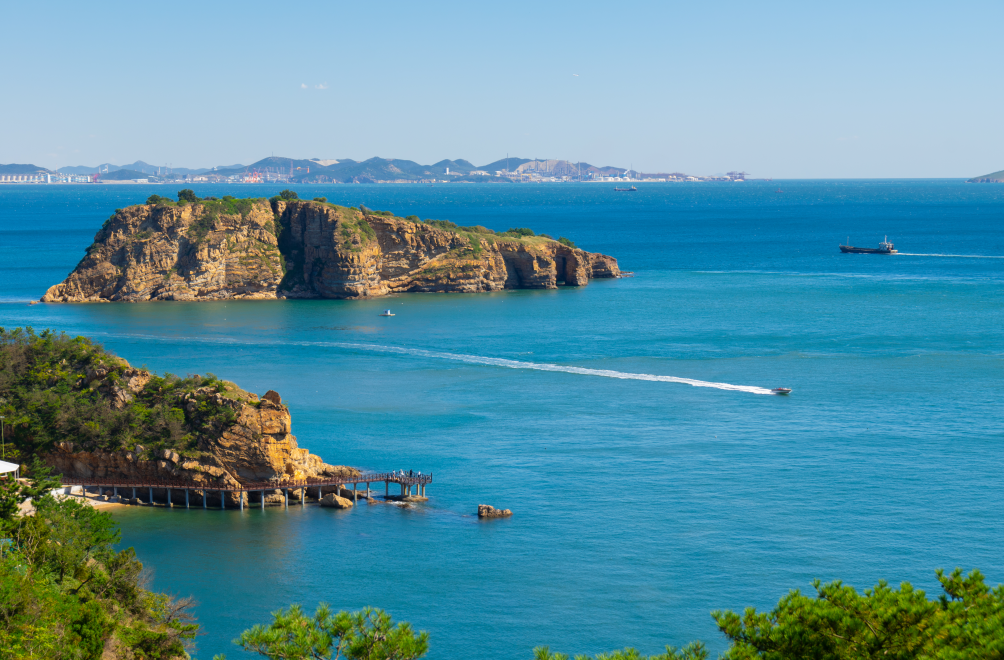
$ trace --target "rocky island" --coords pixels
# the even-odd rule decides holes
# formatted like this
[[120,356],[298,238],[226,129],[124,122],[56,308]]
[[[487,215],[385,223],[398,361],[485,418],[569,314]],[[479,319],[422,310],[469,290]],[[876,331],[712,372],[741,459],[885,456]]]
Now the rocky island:
[[42,302],[78,302],[306,298],[367,298],[402,292],[482,292],[526,288],[546,289],[560,286],[585,286],[591,278],[615,278],[621,275],[615,258],[578,249],[569,240],[536,235],[527,228],[498,233],[481,226],[459,227],[451,222],[397,217],[388,212],[332,205],[322,198],[310,201],[297,199],[293,192],[269,199],[199,199],[187,190],[178,202],[153,195],[147,204],[118,209],[103,225],[83,259],[65,281],[48,289]]

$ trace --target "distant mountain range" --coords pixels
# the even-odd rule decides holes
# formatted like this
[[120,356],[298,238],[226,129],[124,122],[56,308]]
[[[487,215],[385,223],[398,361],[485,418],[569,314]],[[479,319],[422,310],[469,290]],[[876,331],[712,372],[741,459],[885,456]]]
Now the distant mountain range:
[[[59,168],[56,172],[66,174],[88,175],[100,172],[112,172],[120,170],[130,170],[149,175],[156,175],[160,172],[167,173],[168,171],[178,174],[185,174],[194,175],[208,172],[211,168],[190,169],[186,168],[169,168],[165,166],[159,166],[151,165],[143,161],[138,161],[122,166],[109,163],[104,163],[95,167],[83,166],[69,166]],[[225,166],[231,168],[243,168],[241,164]]]
[[451,180],[484,181],[484,176],[473,172],[485,172],[492,175],[501,170],[515,171],[519,168],[551,171],[552,164],[559,163],[563,173],[595,174],[601,176],[620,176],[628,170],[611,166],[599,167],[586,163],[569,163],[565,161],[542,161],[516,157],[504,158],[478,167],[465,159],[443,160],[431,165],[423,165],[411,160],[375,157],[361,162],[350,159],[333,160],[309,159],[296,159],[272,156],[248,165],[237,164],[197,169],[157,166],[142,161],[121,165],[106,163],[96,166],[66,166],[53,171],[30,164],[0,165],[0,174],[27,174],[42,173],[82,175],[101,173],[101,178],[116,180],[157,177],[175,179],[181,176],[205,175],[226,177],[256,172],[286,177],[291,182],[350,182],[363,183],[383,181],[410,181],[436,178],[441,179],[449,172]]

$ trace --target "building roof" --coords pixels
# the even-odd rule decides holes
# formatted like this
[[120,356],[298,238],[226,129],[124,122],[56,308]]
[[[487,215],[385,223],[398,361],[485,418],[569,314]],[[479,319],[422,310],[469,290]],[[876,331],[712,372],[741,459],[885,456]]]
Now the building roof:
[[0,461],[0,474],[5,473],[13,472],[19,469],[20,467],[19,465],[7,462]]

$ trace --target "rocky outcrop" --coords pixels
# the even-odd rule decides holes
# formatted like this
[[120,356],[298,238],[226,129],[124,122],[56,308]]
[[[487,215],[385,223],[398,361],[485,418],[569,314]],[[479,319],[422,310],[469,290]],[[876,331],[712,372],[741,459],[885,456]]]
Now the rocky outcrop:
[[319,202],[273,200],[232,200],[228,202],[208,201],[174,206],[144,205],[118,210],[98,233],[87,255],[65,281],[48,289],[43,302],[76,302],[225,299],[230,298],[365,298],[401,292],[481,292],[507,289],[585,286],[590,279],[620,277],[617,260],[609,256],[587,252],[541,236],[514,238],[479,227],[443,228],[386,215]]
[[283,276],[281,256],[278,249],[271,207],[263,201],[238,205],[207,201],[202,203],[177,205],[140,205],[118,210],[103,226],[78,266],[64,282],[50,288],[42,299],[46,302],[248,299],[276,297],[276,289]]
[[512,511],[508,509],[497,509],[490,505],[480,504],[478,506],[478,518],[495,518],[512,517]]
[[[152,450],[138,444],[130,450],[106,451],[92,449],[69,442],[58,443],[44,458],[57,474],[80,479],[118,479],[159,483],[181,481],[210,488],[233,487],[251,482],[279,482],[317,477],[355,476],[360,472],[353,468],[325,464],[321,458],[300,447],[292,432],[291,414],[278,394],[271,390],[261,399],[230,384],[223,393],[213,388],[200,388],[182,396],[178,403],[190,413],[195,406],[211,405],[233,411],[233,421],[215,437],[202,437],[196,447],[181,453],[171,449]],[[140,393],[152,376],[148,371],[124,367],[123,377],[97,383],[102,370],[100,366],[94,369],[94,389],[106,395],[111,401],[128,400]],[[270,500],[282,501],[281,490],[265,494]],[[227,501],[236,503],[236,494],[230,494]],[[299,491],[289,491],[292,498],[299,497]],[[122,381],[124,385],[115,384],[112,380]]]
[[355,505],[351,500],[338,496],[333,493],[329,493],[320,500],[320,506],[341,509],[347,509],[351,508]]

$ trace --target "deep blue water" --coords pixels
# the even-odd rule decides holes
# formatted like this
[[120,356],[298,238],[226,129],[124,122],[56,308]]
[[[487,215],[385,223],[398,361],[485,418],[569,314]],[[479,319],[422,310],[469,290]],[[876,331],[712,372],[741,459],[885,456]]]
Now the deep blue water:
[[[376,469],[415,469],[436,474],[429,504],[409,511],[378,504],[340,513],[315,507],[243,511],[120,510],[123,538],[155,572],[153,587],[197,598],[205,632],[196,655],[244,657],[229,640],[282,605],[326,601],[338,608],[381,607],[431,634],[431,658],[526,659],[537,644],[572,653],[594,653],[633,644],[648,653],[697,638],[724,649],[708,612],[717,608],[769,607],[789,590],[836,578],[864,589],[882,578],[936,591],[935,568],[979,567],[994,585],[1004,581],[1002,510],[1004,187],[948,181],[777,181],[770,183],[645,185],[635,194],[614,194],[607,185],[299,186],[301,196],[501,229],[524,225],[617,257],[635,278],[594,282],[585,288],[472,295],[412,294],[371,301],[304,301],[27,306],[69,273],[113,208],[142,201],[163,186],[0,186],[0,325],[50,327],[93,336],[135,364],[173,373],[215,373],[256,392],[277,389],[291,407],[298,441],[329,462]],[[792,386],[790,398],[629,377],[634,373],[757,387]],[[907,256],[840,255],[838,242],[874,246],[887,234]],[[472,514],[480,502],[514,509],[513,519],[480,524]],[[279,188],[203,186],[198,194],[271,195]],[[565,372],[567,367],[615,373]],[[388,306],[396,317],[377,317]]]

